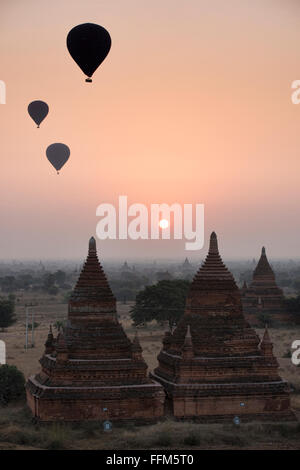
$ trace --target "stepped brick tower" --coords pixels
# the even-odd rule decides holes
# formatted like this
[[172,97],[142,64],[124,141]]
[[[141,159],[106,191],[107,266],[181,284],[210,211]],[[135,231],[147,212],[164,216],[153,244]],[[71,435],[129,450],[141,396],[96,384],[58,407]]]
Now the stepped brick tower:
[[[253,279],[249,287],[241,290],[244,311],[250,322],[253,314],[257,316],[263,314],[270,315],[270,320],[274,319],[276,320],[283,321],[288,320],[288,315],[284,307],[284,298],[282,290],[277,286],[274,273],[267,259],[265,248],[263,247],[260,259],[253,273]],[[266,320],[265,318],[260,321]]]
[[147,366],[142,356],[142,350],[137,335],[131,343],[117,319],[116,302],[97,256],[95,239],[91,237],[89,244],[89,253],[69,302],[68,322],[64,330],[60,332],[55,340],[51,328],[45,346],[45,352],[40,361],[42,369],[37,375],[30,377],[27,383],[27,400],[35,419],[42,421],[114,420],[123,420],[152,421],[162,416],[165,395],[160,384],[147,377]]
[[216,234],[212,232],[208,256],[194,278],[187,299],[185,312],[174,332],[166,332],[163,342],[163,347],[158,357],[159,365],[150,376],[163,385],[167,395],[166,404],[176,418],[197,418],[204,421],[215,421],[232,418],[238,416],[245,420],[254,419],[294,419],[290,408],[289,389],[288,384],[279,377],[277,360],[273,355],[271,342],[266,330],[262,342],[243,316],[240,293],[232,275],[223,263],[219,254]]

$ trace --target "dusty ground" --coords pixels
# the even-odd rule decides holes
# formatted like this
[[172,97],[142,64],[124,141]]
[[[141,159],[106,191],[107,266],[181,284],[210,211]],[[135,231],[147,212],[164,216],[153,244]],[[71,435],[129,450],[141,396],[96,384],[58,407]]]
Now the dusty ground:
[[[238,430],[229,425],[204,425],[189,423],[177,423],[169,421],[152,426],[134,428],[116,428],[111,434],[104,434],[98,425],[88,424],[80,429],[74,429],[67,426],[55,426],[39,432],[30,422],[30,417],[22,405],[0,410],[0,449],[21,448],[69,448],[94,449],[156,448],[160,447],[171,448],[254,448],[279,449],[300,448],[300,425],[262,425],[258,423],[244,425]],[[18,295],[17,314],[18,322],[4,332],[0,332],[0,338],[6,342],[7,352],[7,363],[16,365],[26,377],[39,371],[39,360],[43,353],[49,325],[67,319],[67,306],[62,297],[53,297],[45,295],[30,296],[23,294]],[[300,337],[300,326],[288,328],[269,330],[280,366],[280,375],[290,382],[295,391],[292,395],[292,407],[300,420],[300,368],[293,365],[289,357],[285,357],[290,350],[292,342]],[[138,329],[144,357],[151,371],[157,364],[157,355],[161,347],[161,342],[164,330],[154,323],[145,328]],[[34,303],[38,305],[30,308],[30,315],[34,311],[34,321],[39,324],[34,333],[34,348],[31,347],[31,331],[29,331],[29,348],[25,349],[25,303]],[[126,305],[119,303],[118,308],[119,317],[128,336],[132,337],[134,332],[129,315],[130,303]],[[263,330],[257,330],[259,335],[263,335]],[[163,445],[160,444],[164,435]]]

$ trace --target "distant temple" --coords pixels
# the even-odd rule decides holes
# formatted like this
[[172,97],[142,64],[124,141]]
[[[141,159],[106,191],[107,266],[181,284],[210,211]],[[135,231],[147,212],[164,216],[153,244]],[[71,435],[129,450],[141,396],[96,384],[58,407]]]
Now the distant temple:
[[168,269],[167,271],[160,271],[155,273],[155,275],[157,282],[163,281],[166,280],[172,280],[173,278],[173,276],[169,273]]
[[184,263],[182,265],[183,268],[186,269],[190,269],[192,267],[190,262],[189,261],[187,257],[186,256]]
[[127,272],[131,270],[131,269],[128,264],[127,261],[125,261],[121,268],[121,271]]
[[247,314],[254,314],[258,315],[263,314],[270,315],[270,320],[275,319],[283,319],[286,313],[284,306],[284,298],[283,291],[277,286],[274,273],[268,261],[265,248],[263,247],[260,259],[253,273],[253,279],[248,288],[245,283],[241,291],[244,311]]
[[134,341],[129,340],[117,318],[116,302],[97,256],[95,239],[92,237],[89,242],[89,253],[69,302],[68,322],[66,327],[55,340],[51,328],[46,342],[44,354],[40,361],[42,369],[37,375],[30,377],[26,385],[28,404],[36,420],[44,421],[127,420],[153,421],[163,415],[164,392],[160,384],[147,377],[147,366],[142,356],[142,349],[136,334]]
[[165,333],[162,349],[158,356],[159,365],[150,376],[162,384],[167,394],[166,404],[172,414],[179,419],[196,417],[202,421],[232,419],[237,416],[243,420],[256,419],[295,419],[290,407],[289,388],[287,382],[281,379],[278,373],[278,363],[273,354],[273,347],[266,328],[262,341],[244,318],[242,308],[240,292],[232,275],[223,263],[219,254],[216,233],[211,233],[209,251],[205,261],[194,277],[187,299],[185,312],[174,331]]

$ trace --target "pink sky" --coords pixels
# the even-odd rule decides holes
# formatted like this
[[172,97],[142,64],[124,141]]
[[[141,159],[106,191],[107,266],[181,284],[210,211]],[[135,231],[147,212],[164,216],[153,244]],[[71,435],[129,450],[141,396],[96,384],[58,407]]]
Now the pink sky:
[[[96,207],[103,202],[115,203],[119,195],[127,195],[130,203],[204,203],[206,242],[211,231],[217,232],[224,257],[257,257],[262,245],[266,245],[270,257],[300,257],[299,183],[300,167],[299,149],[300,107],[291,103],[291,82],[300,78],[300,7],[298,1],[278,0],[197,0],[183,1],[97,0],[0,0],[0,77],[7,85],[7,104],[0,106],[1,140],[0,258],[64,258],[85,256],[88,237],[94,234],[97,222]],[[69,55],[65,43],[68,32],[73,26],[86,22],[99,23],[109,30],[112,38],[111,52],[95,74],[93,84],[86,84],[82,73]],[[184,241],[99,241],[103,258],[172,257],[205,257],[206,247],[197,253],[184,251]],[[63,142],[71,148],[70,158],[58,177],[47,160],[44,151],[52,142]],[[50,113],[38,131],[27,113],[28,103],[39,98],[49,103]]]

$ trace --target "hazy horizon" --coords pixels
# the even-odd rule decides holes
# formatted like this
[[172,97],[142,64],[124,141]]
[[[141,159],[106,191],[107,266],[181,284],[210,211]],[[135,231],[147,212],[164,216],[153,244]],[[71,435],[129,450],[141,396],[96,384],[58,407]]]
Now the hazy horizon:
[[[292,82],[300,78],[300,3],[293,0],[225,0],[178,2],[171,0],[146,2],[114,0],[64,0],[49,2],[42,0],[2,0],[0,8],[0,76],[7,88],[6,105],[0,105],[2,172],[0,210],[1,218],[0,259],[85,259],[89,237],[96,234],[96,207],[103,202],[116,204],[119,195],[127,195],[129,203],[143,203],[148,207],[153,203],[205,203],[205,247],[197,252],[185,251],[183,241],[97,241],[100,260],[119,259],[183,259],[187,257],[195,262],[206,257],[210,231],[217,231],[222,259],[259,259],[262,245],[266,246],[269,259],[297,259],[300,255],[299,178],[300,170],[299,143],[300,107],[291,103]],[[66,37],[71,27],[84,22],[98,23],[108,29],[113,40],[109,55],[94,75],[92,84],[86,84],[84,75],[71,58],[66,47]],[[71,148],[71,157],[58,176],[47,160],[44,151],[52,142],[63,142]],[[27,113],[27,105],[38,98],[49,103],[49,114],[38,130]]]

